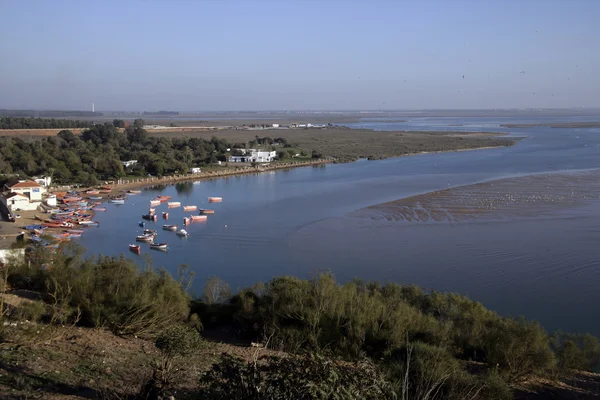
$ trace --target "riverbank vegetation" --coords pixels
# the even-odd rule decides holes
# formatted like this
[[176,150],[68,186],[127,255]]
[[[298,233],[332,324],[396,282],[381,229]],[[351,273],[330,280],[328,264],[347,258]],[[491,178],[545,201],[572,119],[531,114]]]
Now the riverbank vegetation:
[[[26,140],[9,137],[0,137],[0,174],[18,174],[22,176],[32,176],[40,174],[52,174],[54,181],[58,183],[70,184],[95,185],[101,180],[117,179],[128,174],[142,176],[149,174],[156,176],[177,173],[186,173],[190,168],[214,163],[224,159],[229,145],[225,140],[213,138],[209,140],[193,138],[162,138],[152,137],[142,128],[144,122],[140,120],[121,131],[111,123],[95,125],[78,136],[67,130],[62,131],[55,137],[46,137],[39,140]],[[121,163],[125,160],[137,160],[136,164],[127,169]]]
[[[0,271],[2,298],[0,305],[0,393],[23,396],[32,392],[72,394],[93,393],[95,398],[155,398],[176,392],[180,398],[267,399],[356,399],[398,398],[431,399],[514,399],[522,386],[543,378],[547,381],[571,377],[574,370],[594,370],[600,360],[600,343],[592,335],[549,334],[535,321],[502,317],[461,295],[424,291],[418,287],[360,281],[337,283],[331,274],[321,274],[309,280],[281,276],[233,294],[226,283],[216,278],[207,278],[202,296],[194,299],[188,294],[193,277],[188,266],[180,267],[176,276],[147,266],[142,269],[124,257],[81,258],[82,250],[71,244],[55,252],[37,248],[30,253],[27,262],[11,260]],[[228,340],[238,346],[217,343]]]
[[[509,146],[515,144],[515,138],[503,137],[499,134],[484,132],[460,132],[438,131],[425,132],[409,131],[374,131],[367,129],[352,129],[341,126],[330,126],[323,128],[318,128],[263,130],[252,130],[222,129],[217,131],[177,132],[153,132],[152,135],[163,137],[191,137],[208,139],[213,136],[227,140],[233,143],[256,141],[258,136],[262,139],[267,139],[280,137],[285,139],[287,144],[296,149],[302,150],[310,156],[313,151],[324,156],[333,158],[338,162],[351,162],[363,157],[374,160],[420,153],[465,150],[480,148]],[[283,145],[277,151],[287,151]]]

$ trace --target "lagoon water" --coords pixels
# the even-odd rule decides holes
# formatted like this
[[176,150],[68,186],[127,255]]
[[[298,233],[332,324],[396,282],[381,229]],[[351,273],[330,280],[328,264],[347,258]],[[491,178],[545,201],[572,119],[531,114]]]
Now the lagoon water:
[[[342,281],[354,278],[416,284],[429,289],[462,293],[505,315],[522,315],[540,320],[546,328],[591,332],[600,336],[600,321],[596,307],[600,302],[600,185],[589,185],[600,180],[600,129],[555,129],[544,127],[509,130],[498,125],[508,123],[553,122],[553,119],[477,118],[416,118],[403,123],[390,120],[366,120],[349,126],[386,130],[448,130],[505,132],[524,137],[515,147],[411,156],[378,161],[362,160],[354,163],[303,168],[173,185],[145,190],[120,206],[108,204],[108,212],[96,215],[101,227],[89,229],[81,240],[89,254],[124,255],[141,261],[150,254],[154,264],[175,272],[179,264],[188,264],[196,274],[194,291],[200,294],[205,277],[215,275],[225,280],[235,289],[285,274],[307,277],[320,270],[330,270]],[[468,218],[429,220],[390,218],[386,207],[364,208],[421,194],[497,180],[509,177],[498,191],[524,193],[524,187],[536,191],[526,196],[544,198],[545,203],[526,201],[519,205],[519,212],[504,212],[499,206],[492,215],[479,212]],[[182,239],[169,232],[159,231],[158,242],[169,242],[170,251],[166,253],[151,251],[143,244],[142,257],[129,253],[127,247],[139,232],[138,222],[149,207],[149,199],[159,194],[169,195],[183,204],[216,209],[206,222],[189,225],[190,238]],[[454,212],[461,213],[474,205],[472,197],[490,195],[490,188],[470,186],[450,192]],[[170,209],[169,223],[181,224],[184,213],[182,208]],[[222,196],[223,203],[207,204],[207,196]],[[570,195],[552,195],[566,185],[571,185]],[[544,180],[532,187],[531,174],[542,174]],[[430,194],[418,199],[418,207],[428,207]],[[555,119],[562,122],[600,119],[587,117]],[[146,224],[160,230],[163,221]],[[167,209],[164,203],[156,209],[159,214]],[[435,207],[445,207],[437,197]]]

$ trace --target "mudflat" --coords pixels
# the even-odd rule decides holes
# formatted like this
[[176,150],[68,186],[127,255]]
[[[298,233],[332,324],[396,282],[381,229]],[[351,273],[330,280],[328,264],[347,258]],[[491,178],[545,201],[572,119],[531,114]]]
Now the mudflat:
[[543,123],[536,123],[514,124],[504,124],[500,125],[501,127],[514,128],[522,128],[539,127],[562,128],[591,128],[600,127],[600,122],[565,122]]
[[600,169],[591,171],[528,175],[523,177],[507,178],[476,184],[451,188],[397,200],[392,202],[377,205],[356,211],[353,215],[378,220],[414,222],[458,222],[488,220],[503,220],[507,218],[524,218],[550,215],[560,208],[569,207],[588,201],[600,199]]

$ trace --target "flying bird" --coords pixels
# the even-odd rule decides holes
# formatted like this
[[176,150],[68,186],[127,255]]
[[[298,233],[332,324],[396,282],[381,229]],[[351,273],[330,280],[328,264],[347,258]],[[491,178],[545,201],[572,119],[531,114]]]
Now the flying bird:
[[464,79],[464,77],[466,76],[462,75],[462,79]]
[[525,74],[525,71],[520,71],[521,74]]

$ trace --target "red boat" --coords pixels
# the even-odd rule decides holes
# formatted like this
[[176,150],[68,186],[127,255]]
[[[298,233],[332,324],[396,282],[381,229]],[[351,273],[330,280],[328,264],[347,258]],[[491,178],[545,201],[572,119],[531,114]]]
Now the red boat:
[[129,245],[129,250],[137,254],[140,254],[141,252],[141,246],[132,244]]

